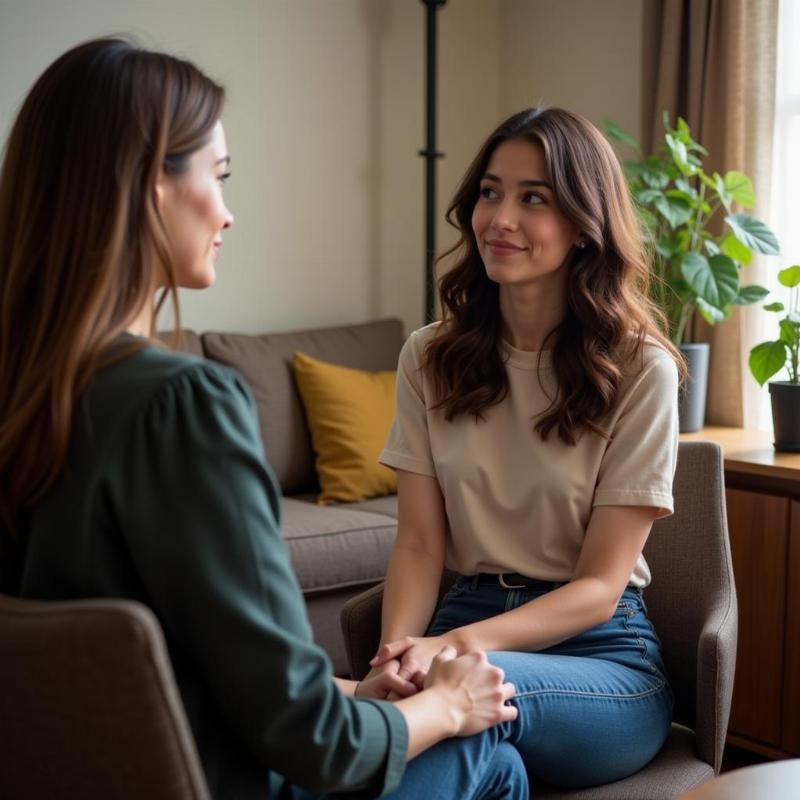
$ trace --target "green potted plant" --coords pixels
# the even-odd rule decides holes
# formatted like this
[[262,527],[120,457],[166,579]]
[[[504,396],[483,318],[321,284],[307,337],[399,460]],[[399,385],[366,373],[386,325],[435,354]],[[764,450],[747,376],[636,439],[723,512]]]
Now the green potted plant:
[[752,374],[761,386],[785,367],[789,381],[770,381],[769,386],[775,439],[774,448],[781,451],[800,452],[800,265],[794,265],[778,272],[778,281],[790,290],[788,308],[781,302],[774,302],[764,306],[767,311],[786,314],[779,320],[779,337],[775,340],[760,343],[751,350],[748,363]]
[[698,311],[709,324],[714,325],[728,318],[732,306],[759,302],[769,293],[759,285],[741,285],[740,270],[752,260],[754,252],[773,255],[779,252],[777,238],[766,225],[751,215],[734,208],[751,209],[755,203],[753,184],[747,176],[737,171],[706,174],[702,161],[708,152],[692,138],[689,126],[681,117],[673,129],[664,113],[665,141],[657,152],[645,157],[638,142],[612,122],[605,124],[608,135],[633,149],[638,157],[625,163],[626,175],[642,221],[649,234],[653,297],[666,314],[669,337],[682,351],[688,362],[689,378],[687,389],[680,397],[680,431],[698,431],[704,423],[709,349],[708,344],[693,344],[686,341],[693,315]]

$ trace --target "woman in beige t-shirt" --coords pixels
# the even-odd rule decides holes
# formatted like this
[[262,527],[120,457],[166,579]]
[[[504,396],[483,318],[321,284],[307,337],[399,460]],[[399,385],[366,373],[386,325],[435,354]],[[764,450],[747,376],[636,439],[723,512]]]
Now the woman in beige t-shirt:
[[[656,518],[672,513],[671,489],[677,449],[677,394],[682,358],[658,330],[659,313],[648,300],[648,272],[637,220],[619,163],[605,139],[589,121],[561,109],[535,108],[513,115],[492,133],[469,168],[449,208],[447,217],[461,233],[454,266],[439,282],[444,319],[411,334],[399,359],[396,418],[380,461],[398,470],[399,527],[386,581],[382,640],[372,671],[391,670],[421,686],[433,657],[447,643],[460,653],[485,649],[516,686],[519,717],[507,732],[532,775],[558,785],[591,785],[619,779],[640,769],[661,748],[670,726],[672,697],[641,593],[651,578],[641,552]],[[432,621],[441,573],[445,566],[460,575]]]

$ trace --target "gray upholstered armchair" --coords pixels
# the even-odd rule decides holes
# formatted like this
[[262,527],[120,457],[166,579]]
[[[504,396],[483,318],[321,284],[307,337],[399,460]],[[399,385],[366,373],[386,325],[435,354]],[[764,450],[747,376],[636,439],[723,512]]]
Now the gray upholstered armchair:
[[50,602],[26,600],[0,596],[0,797],[33,800],[41,798],[114,798],[118,800],[209,800],[208,790],[169,661],[160,626],[151,611],[140,604],[121,600],[93,600]]
[[[676,514],[656,522],[644,552],[654,577],[645,595],[653,622],[662,642],[665,664],[675,692],[676,702],[671,734],[659,755],[639,773],[614,783],[585,790],[561,790],[537,786],[536,799],[560,798],[572,800],[669,800],[714,776],[720,769],[730,709],[736,656],[737,610],[726,517],[722,455],[718,445],[701,442],[681,442],[674,488]],[[348,601],[342,610],[342,625],[352,676],[362,678],[378,644],[382,587],[375,587]]]

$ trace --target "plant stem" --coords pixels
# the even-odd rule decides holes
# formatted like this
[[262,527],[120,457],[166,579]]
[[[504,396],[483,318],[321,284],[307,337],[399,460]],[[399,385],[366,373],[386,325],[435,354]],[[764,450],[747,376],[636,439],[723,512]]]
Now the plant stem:
[[681,310],[673,341],[674,344],[679,345],[683,343],[683,339],[686,328],[693,311],[693,307],[691,301],[684,301],[681,306]]
[[697,214],[691,237],[690,250],[697,250],[697,241],[703,222],[702,205],[704,201],[706,187],[702,180],[700,183],[700,193],[697,211]]

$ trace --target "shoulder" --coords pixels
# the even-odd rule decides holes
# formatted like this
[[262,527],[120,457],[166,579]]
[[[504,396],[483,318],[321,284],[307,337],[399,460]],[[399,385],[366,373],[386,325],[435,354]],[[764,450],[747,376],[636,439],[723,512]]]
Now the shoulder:
[[618,410],[623,411],[639,405],[655,405],[661,407],[677,407],[679,382],[678,368],[673,354],[658,341],[648,337],[641,349],[623,368],[623,374],[618,401]]
[[426,347],[443,329],[444,323],[441,321],[436,321],[413,331],[409,336],[402,349],[401,358],[413,358],[413,361],[418,364],[422,361]]
[[111,364],[99,372],[92,382],[87,400],[94,426],[111,428],[123,425],[136,417],[146,416],[161,428],[173,423],[181,424],[192,419],[201,420],[221,414],[225,416],[255,416],[254,406],[249,390],[241,378],[233,371],[221,365],[198,357],[172,351],[156,346],[147,346]]

